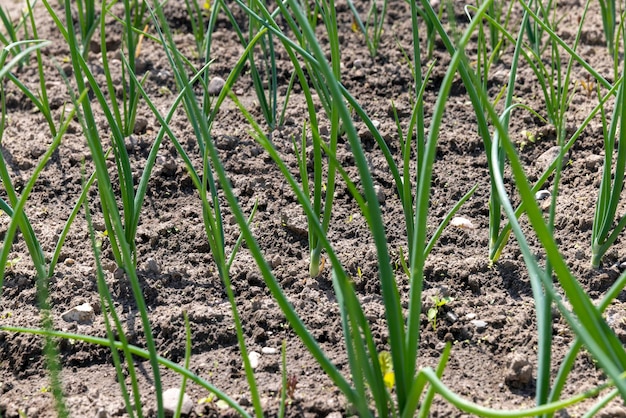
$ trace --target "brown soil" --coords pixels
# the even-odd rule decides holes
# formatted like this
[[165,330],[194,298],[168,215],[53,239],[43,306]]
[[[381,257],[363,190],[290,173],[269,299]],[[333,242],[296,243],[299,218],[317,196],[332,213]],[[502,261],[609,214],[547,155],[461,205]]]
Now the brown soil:
[[[450,94],[434,170],[430,225],[436,225],[457,200],[477,183],[478,190],[459,212],[476,226],[474,230],[447,228],[427,261],[424,306],[430,307],[432,295],[452,296],[434,331],[423,313],[419,366],[436,366],[446,340],[454,343],[443,381],[456,392],[481,405],[510,410],[534,405],[534,381],[508,369],[514,356],[534,372],[536,361],[536,326],[534,304],[527,272],[516,242],[510,241],[496,266],[488,263],[488,170],[482,142],[478,136],[471,106],[459,79]],[[232,320],[224,289],[211,260],[197,193],[171,143],[163,143],[160,162],[151,179],[137,237],[140,276],[159,353],[176,362],[183,362],[185,345],[184,310],[190,315],[193,349],[190,369],[252,410]],[[283,289],[330,359],[348,375],[340,322],[328,269],[317,279],[309,279],[304,218],[292,192],[261,147],[255,143],[241,114],[227,101],[212,131],[243,209],[249,213],[255,202],[259,202],[253,230]],[[411,33],[407,3],[391,0],[379,55],[371,59],[360,34],[351,31],[351,14],[344,1],[337,5],[342,45],[343,82],[376,121],[393,152],[399,152],[391,104],[393,99],[404,122],[409,116],[412,76],[399,45],[410,51]],[[287,410],[288,416],[349,416],[350,407],[287,326],[286,321],[270,295],[246,248],[238,255],[231,274],[250,350],[260,352],[266,347],[278,350],[286,340],[288,373],[298,378],[295,395]],[[590,231],[601,170],[602,128],[595,120],[573,147],[559,194],[555,235],[570,266],[595,301],[621,273],[616,266],[625,254],[620,241],[599,270],[590,269]],[[105,337],[86,222],[82,213],[73,225],[51,285],[52,311],[57,329]],[[38,181],[25,211],[48,255],[53,251],[56,239],[81,190],[81,164],[89,153],[79,125],[74,123]],[[40,337],[0,331],[0,416],[55,417]],[[374,248],[364,220],[345,186],[339,186],[329,238],[351,275],[380,348],[386,348],[386,331]],[[65,393],[73,416],[94,417],[101,409],[112,416],[126,415],[109,350],[80,342],[60,341]],[[38,160],[52,140],[42,117],[14,86],[6,82],[8,124],[2,140],[2,152],[18,189],[27,181]],[[7,272],[0,300],[0,322],[5,325],[40,327],[34,272],[23,239],[17,238],[10,258],[17,261]],[[375,179],[385,194],[383,209],[390,250],[396,259],[406,240],[401,209],[385,159],[366,130],[361,133]],[[41,4],[36,9],[40,37],[55,41],[44,49],[47,83],[57,115],[69,98],[56,68],[69,54]],[[118,274],[105,242],[104,261],[108,283],[132,343],[143,345],[141,326],[129,286]],[[159,109],[166,109],[174,98],[162,87],[175,88],[164,53],[147,41],[140,56],[150,74],[145,86]],[[514,115],[511,132],[521,142],[523,129],[535,134],[538,140],[519,151],[534,179],[537,158],[555,144],[554,132],[536,118],[520,111]],[[579,51],[602,75],[613,79],[596,5],[590,12]],[[267,415],[277,415],[281,380],[280,354],[262,354],[256,376]],[[214,36],[212,75],[226,77],[243,50],[223,17]],[[289,166],[295,167],[291,138],[300,134],[304,103],[297,91],[288,109],[286,124],[273,132],[273,141]],[[140,107],[138,118],[144,126],[135,134],[136,143],[129,148],[133,167],[140,173],[159,126],[149,109]],[[606,381],[588,354],[580,354],[565,393],[571,395]],[[182,0],[172,1],[166,7],[180,49],[192,55],[194,45]],[[519,73],[517,98],[543,115],[546,109],[532,71],[523,68]],[[567,0],[559,3],[562,36],[571,43],[583,7],[579,0]],[[434,53],[436,65],[426,93],[427,114],[435,100],[449,57],[439,42]],[[554,372],[574,337],[558,314],[554,321]],[[137,359],[144,412],[154,414],[155,396],[148,364]],[[575,128],[598,101],[581,91],[576,95],[569,113],[569,124]],[[96,307],[96,320],[86,325],[61,320],[62,312],[86,302]],[[213,403],[196,403],[210,394],[191,383],[186,390],[196,404],[192,416],[228,414]],[[236,92],[260,121],[261,117],[249,76],[245,73],[237,83]],[[625,300],[621,296],[610,308],[611,323],[626,342]],[[495,95],[508,79],[507,54],[493,67],[489,90]],[[172,124],[192,155],[198,155],[192,131],[182,114]],[[437,396],[431,416],[466,416]],[[36,89],[39,75],[32,64],[14,73],[23,82]],[[232,249],[239,231],[229,211],[225,213],[226,244]],[[347,144],[341,141],[338,159],[356,179]],[[280,81],[288,84],[291,67],[286,56],[279,56]],[[181,377],[163,369],[165,388],[179,386]],[[95,189],[90,195],[97,229],[104,230],[98,214]],[[617,401],[604,416],[626,414]],[[579,416],[588,402],[559,416]],[[112,57],[119,36],[111,22]],[[400,292],[409,288],[405,276],[398,270]],[[586,80],[585,71],[576,67],[573,80]],[[10,218],[0,216],[0,230],[4,235]],[[14,11],[22,6],[18,0],[3,1]],[[98,52],[90,54],[90,63],[99,66]],[[471,319],[485,321],[486,327],[477,328]],[[461,24],[467,20],[460,9],[456,14]],[[98,128],[106,134],[105,121]],[[282,223],[287,216],[291,228]]]

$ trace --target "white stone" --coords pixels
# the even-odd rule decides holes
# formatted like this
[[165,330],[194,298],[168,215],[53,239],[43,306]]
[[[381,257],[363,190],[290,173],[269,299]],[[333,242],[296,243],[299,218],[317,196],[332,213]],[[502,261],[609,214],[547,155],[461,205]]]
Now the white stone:
[[253,368],[251,369],[255,369],[259,366],[261,355],[260,353],[253,351],[251,351],[248,356],[249,362],[250,360],[250,366]]
[[475,227],[472,222],[468,219],[463,217],[454,217],[450,222],[451,226],[463,229],[474,229]]
[[537,201],[541,201],[549,198],[551,195],[550,191],[546,190],[540,190],[535,194],[535,198]]
[[[180,388],[170,388],[163,393],[163,405],[164,411],[166,415],[173,415],[176,411],[181,393]],[[193,408],[194,404],[191,398],[185,393],[183,395],[183,400],[181,408],[181,415],[189,415]]]
[[83,304],[75,307],[67,311],[61,315],[62,319],[67,322],[89,323],[92,322],[95,317],[94,311],[92,306],[88,302]]
[[271,347],[263,347],[261,350],[262,354],[277,354],[278,352],[279,351],[275,348]]
[[479,320],[474,320],[470,321],[470,323],[475,326],[477,330],[483,330],[487,327],[487,323],[485,321]]

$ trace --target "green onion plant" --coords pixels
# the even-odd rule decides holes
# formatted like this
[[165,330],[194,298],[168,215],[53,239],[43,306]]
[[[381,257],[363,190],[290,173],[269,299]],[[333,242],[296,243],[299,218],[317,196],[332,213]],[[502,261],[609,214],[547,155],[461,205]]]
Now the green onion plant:
[[[90,44],[93,36],[98,27],[98,22],[96,8],[96,4],[94,0],[76,0],[76,6],[78,17],[78,35],[80,35],[81,48],[80,50],[85,60],[90,50]],[[67,2],[64,7],[68,7]]]
[[[14,22],[6,8],[0,7],[0,20],[4,28],[5,34],[0,30],[0,43],[6,47],[11,46],[10,50],[15,54],[19,54],[26,46],[19,43],[19,37],[18,32],[23,28],[25,38],[30,38],[27,24],[26,24],[28,16],[32,16],[29,10],[22,13],[21,17],[18,21]],[[18,63],[17,68],[20,69],[29,62],[30,54],[24,54],[21,61]],[[33,39],[37,39],[36,33],[31,38]]]
[[[343,169],[337,165],[337,170],[347,184],[367,219],[377,244],[382,292],[385,303],[390,345],[396,383],[394,401],[385,386],[377,353],[366,321],[352,285],[318,222],[309,225],[318,230],[332,267],[331,273],[340,309],[353,386],[342,377],[324,355],[284,297],[251,232],[247,230],[237,207],[235,197],[228,188],[224,190],[232,210],[236,214],[249,248],[256,260],[270,290],[279,303],[292,327],[323,368],[343,392],[360,415],[369,416],[371,413],[365,399],[373,399],[377,415],[386,415],[393,411],[403,416],[412,416],[417,410],[422,394],[426,401],[419,413],[428,414],[428,403],[432,396],[431,390],[424,392],[427,380],[439,393],[446,392],[436,377],[441,375],[447,356],[445,352],[438,372],[427,369],[416,371],[415,364],[419,331],[419,313],[413,315],[409,313],[420,311],[421,282],[426,241],[424,223],[416,225],[414,244],[421,245],[422,251],[414,251],[412,255],[412,274],[408,324],[405,329],[398,293],[389,261],[383,230],[378,226],[380,213],[369,171],[347,108],[339,98],[343,97],[353,106],[348,93],[336,81],[327,84],[329,92],[335,100],[360,173],[364,196],[360,195]],[[295,7],[284,7],[283,15],[289,12],[307,39],[310,50],[302,51],[290,44],[331,81],[332,69],[319,45],[304,13]],[[261,142],[281,170],[308,216],[315,217],[310,201],[252,116],[239,106],[251,124],[257,140]],[[440,94],[426,145],[427,162],[432,161],[447,92],[463,54],[460,47],[455,54]],[[423,164],[423,181],[418,188],[418,203],[418,215],[427,213],[431,164]],[[498,416],[497,412],[467,406],[448,392],[443,396],[465,410]],[[519,412],[520,416],[525,414],[548,413],[573,400],[544,405],[529,411]],[[275,25],[269,25],[286,45],[290,43]],[[463,39],[465,43],[475,27],[475,22],[467,31]],[[221,177],[221,169],[216,162],[216,170]],[[480,9],[480,14],[485,12],[487,4]],[[492,108],[490,117],[496,116]]]
[[618,11],[615,0],[599,0],[598,2],[600,6],[603,28],[608,50],[612,56],[616,53],[615,45],[617,44],[616,30],[618,26]]
[[[0,56],[0,140],[6,123],[5,81],[11,82],[28,96],[48,121],[53,142],[19,193],[0,152],[0,177],[7,196],[0,200],[0,209],[11,217],[0,254],[0,290],[14,237],[20,230],[35,267],[42,320],[41,329],[0,326],[0,330],[42,335],[58,416],[69,416],[61,388],[60,367],[55,343],[60,337],[109,347],[128,416],[144,417],[134,358],[147,358],[155,389],[157,417],[164,416],[160,367],[165,367],[181,375],[183,389],[191,381],[214,394],[243,416],[264,416],[258,385],[249,360],[244,327],[230,275],[233,259],[244,242],[258,267],[265,284],[295,334],[359,416],[428,417],[436,395],[468,414],[496,417],[547,416],[603,393],[587,413],[595,413],[618,395],[626,400],[626,352],[601,313],[624,290],[626,274],[620,277],[596,306],[563,259],[553,234],[563,157],[595,116],[601,115],[605,137],[605,167],[593,227],[594,262],[598,262],[626,225],[626,218],[615,219],[626,166],[626,150],[619,139],[626,130],[626,89],[621,78],[611,85],[576,52],[584,16],[572,47],[555,34],[556,4],[520,0],[524,15],[515,37],[512,33],[502,3],[486,0],[467,8],[471,17],[466,26],[445,25],[428,0],[410,2],[413,30],[411,70],[413,74],[412,111],[406,128],[396,112],[399,155],[394,155],[363,107],[342,83],[340,46],[335,1],[284,0],[271,6],[259,0],[215,1],[204,25],[205,13],[196,0],[187,0],[201,65],[199,69],[178,49],[160,3],[124,0],[124,16],[115,20],[124,28],[122,60],[125,88],[121,101],[117,96],[107,58],[105,22],[115,2],[103,1],[99,15],[94,1],[64,2],[65,16],[59,16],[47,0],[42,1],[70,49],[74,78],[68,85],[73,106],[57,122],[51,115],[43,81],[35,94],[9,72],[34,52],[42,81],[44,77],[40,49],[47,44],[38,39],[32,8],[22,21],[36,39],[22,42],[9,37]],[[489,257],[496,261],[509,234],[513,232],[525,261],[534,298],[538,326],[536,407],[523,410],[497,410],[479,406],[459,396],[443,383],[443,375],[454,349],[448,343],[435,368],[419,366],[419,343],[424,320],[422,301],[426,260],[450,219],[479,186],[472,187],[452,208],[428,237],[429,206],[439,133],[446,129],[443,118],[454,79],[460,77],[471,102],[489,166],[491,192]],[[229,301],[252,405],[249,411],[191,371],[191,328],[185,313],[185,365],[179,365],[158,355],[136,268],[135,236],[158,150],[166,139],[172,143],[195,187],[213,260]],[[242,210],[215,143],[211,129],[225,100],[230,99],[248,122],[251,136],[262,146],[284,178],[309,221],[310,276],[329,275],[338,305],[348,371],[333,363],[290,302],[250,227],[256,207],[248,215]],[[96,263],[97,286],[105,324],[106,338],[55,331],[47,288],[67,232],[83,207]],[[95,172],[83,180],[83,190],[48,261],[24,210],[43,167],[58,148],[72,118],[81,123]],[[330,240],[335,184],[343,181],[367,223],[375,247],[388,341],[376,341],[355,286]],[[400,270],[392,264],[383,217],[372,174],[355,123],[355,115],[367,125],[386,161],[404,212],[408,260]],[[508,126],[512,114],[519,110],[542,116],[556,128],[560,155],[533,186],[529,181]],[[300,137],[293,140],[298,165],[294,173],[271,142],[269,132],[279,126],[277,48],[286,53],[294,69],[287,91],[299,85],[308,109]],[[91,213],[101,209],[115,261],[126,273],[141,321],[146,349],[141,349],[129,340],[104,277],[101,246],[92,228]],[[177,94],[166,113],[156,108],[135,65],[142,36],[163,50],[176,81]],[[208,99],[211,41],[219,13],[225,13],[244,49],[217,97]],[[586,69],[598,83],[598,104],[568,139],[564,124],[573,93],[571,80],[574,63]],[[133,179],[131,160],[124,143],[132,131],[137,108],[146,105],[160,125],[137,185]],[[428,46],[437,35],[451,56],[427,125],[423,99],[434,67],[423,63],[421,30],[426,27]],[[606,383],[566,399],[561,396],[580,349],[586,349],[609,379]],[[546,109],[532,109],[514,100],[517,69],[526,64],[534,71],[545,99]],[[553,379],[552,310],[556,305],[576,338]],[[487,95],[487,82],[492,66],[507,44],[514,46],[509,85],[494,98]],[[262,121],[254,117],[232,90],[248,66],[262,108]],[[360,26],[367,38],[372,33],[370,52],[375,54],[384,25],[386,2]],[[101,86],[89,67],[89,41],[99,26],[105,82]],[[182,107],[197,142],[191,151],[171,127],[174,115]],[[225,246],[223,210],[232,213],[242,233],[231,250]],[[348,143],[358,174],[359,187],[336,156],[340,140]],[[547,215],[539,208],[533,194],[552,177],[552,204]],[[287,389],[286,348],[282,344],[282,393],[278,416],[284,415]],[[465,53],[473,36],[478,36],[478,59],[474,67]],[[102,113],[110,129],[110,138],[99,132],[95,114]],[[242,30],[234,16],[234,6],[246,12],[248,27]],[[78,7],[78,26],[62,24],[72,19],[72,7]],[[316,34],[316,25],[323,24],[328,40],[323,42]],[[98,188],[97,200],[89,202],[86,196],[95,183]],[[611,99],[617,99],[611,119],[604,111]],[[329,137],[320,134],[320,124],[329,123]],[[522,230],[519,218],[526,215],[530,229]],[[323,112],[316,112],[313,96],[318,96]],[[505,214],[509,225],[500,230],[501,214]],[[408,280],[408,291],[397,285],[399,280]],[[323,251],[329,268],[321,272]],[[535,253],[542,252],[547,262],[539,263]],[[106,165],[109,156],[115,161],[113,170]],[[504,178],[505,166],[512,173],[510,180]],[[522,202],[516,209],[510,201]]]
[[[612,115],[609,122],[603,106],[602,111],[602,122],[604,142],[604,156],[603,173],[594,214],[594,220],[592,228],[592,252],[591,265],[594,269],[599,267],[603,256],[615,242],[626,227],[626,215],[618,216],[618,208],[623,187],[626,165],[626,90],[623,79],[626,74],[626,64],[623,64],[621,78],[615,83],[619,86]],[[626,34],[623,30],[622,45],[626,45]]]
[[[551,303],[556,303],[566,318],[574,324],[579,324],[590,319],[577,333],[581,339],[587,339],[587,346],[595,357],[614,363],[605,365],[617,380],[624,360],[624,351],[614,338],[614,334],[602,319],[600,311],[595,308],[576,280],[569,271],[554,242],[553,233],[555,199],[554,195],[547,223],[533,197],[534,191],[531,187],[523,170],[513,144],[506,131],[506,124],[501,120],[495,125],[499,133],[493,137],[496,144],[492,149],[492,158],[497,162],[500,157],[498,150],[498,141],[503,140],[502,145],[510,159],[516,185],[531,223],[546,252],[547,262],[544,268],[540,266],[528,246],[526,236],[522,233],[517,220],[518,214],[513,210],[505,188],[501,171],[496,171],[493,180],[500,199],[523,253],[530,275],[536,305],[539,336],[537,391],[537,404],[542,405],[555,399],[554,393],[560,393],[563,384],[563,380],[571,368],[571,364],[564,366],[562,374],[556,384],[556,391],[550,389],[551,349]],[[577,319],[568,311],[564,311],[562,299],[554,289],[552,279],[553,272],[557,277],[572,305]],[[558,191],[558,181],[563,153],[556,160],[556,168],[554,194]],[[602,329],[601,337],[592,335],[598,328]],[[566,109],[562,100],[560,111]],[[597,338],[602,338],[598,348]],[[623,396],[623,388],[617,388]],[[568,68],[566,80],[570,72]],[[607,352],[610,358],[606,359]],[[487,109],[493,113],[492,108]]]
[[[236,19],[231,5],[223,0],[217,0],[213,5],[204,44],[205,49],[204,54],[205,61],[209,63],[212,58],[211,53],[212,38],[211,33],[214,28],[218,14],[222,11],[226,14],[239,41],[245,46],[249,45],[255,37],[260,36],[256,42],[258,48],[248,50],[246,57],[250,66],[249,71],[255,93],[266,124],[270,130],[275,128],[282,123],[278,109],[278,75],[276,65],[276,49],[275,42],[270,32],[263,31],[263,23],[253,19],[248,20],[247,32],[240,25]],[[256,15],[264,6],[254,1],[250,1],[243,7]],[[207,115],[211,112],[209,93],[205,90],[204,108]]]
[[[290,17],[285,20],[298,39],[298,45],[282,42],[294,67],[294,76],[299,82],[305,97],[309,119],[308,124],[304,125],[300,148],[294,140],[294,150],[297,156],[299,171],[304,192],[309,198],[314,208],[314,215],[307,214],[310,257],[309,270],[311,277],[318,277],[322,264],[322,243],[317,232],[311,225],[320,221],[325,234],[328,230],[331,221],[337,165],[334,159],[341,127],[337,106],[326,85],[326,76],[312,67],[310,62],[306,62],[303,69],[294,50],[301,50],[308,40],[300,32],[294,19]],[[331,67],[334,79],[339,79],[341,70],[339,45],[334,0],[319,2],[319,13],[325,26],[330,42]],[[271,14],[260,1],[256,1],[255,6],[261,13],[260,17],[254,10],[238,0],[239,5],[252,17],[256,18],[259,22],[268,21],[273,23],[274,30],[278,31],[278,25],[275,21],[275,16],[283,9],[277,9]],[[312,95],[313,91],[317,92],[323,108],[330,125],[328,142],[324,141],[319,131],[319,120]],[[307,127],[311,130],[313,161],[313,179],[310,186],[307,165],[306,145],[308,138]],[[237,65],[226,84],[229,88],[241,69],[241,65]],[[324,155],[328,156],[326,176],[324,178]],[[263,39],[263,32],[259,32],[253,39]],[[261,145],[267,148],[269,141],[260,140]],[[293,77],[289,85],[289,91],[293,86]],[[225,95],[218,100],[218,105],[224,99]],[[250,43],[246,49],[250,49],[254,44]]]
[[190,20],[191,30],[195,40],[198,56],[203,56],[206,46],[206,41],[211,32],[209,27],[204,23],[205,16],[209,13],[211,6],[208,1],[204,2],[197,0],[185,0],[185,6]]
[[[599,84],[608,89],[612,87],[598,72],[586,63],[576,50],[581,35],[586,12],[591,2],[587,2],[576,35],[573,48],[566,44],[556,34],[550,23],[543,20],[522,2],[525,12],[517,40],[506,29],[489,17],[486,17],[494,27],[498,27],[502,34],[515,44],[512,65],[504,102],[504,111],[501,118],[503,124],[508,127],[512,107],[518,107],[555,126],[557,144],[561,149],[558,159],[562,162],[562,157],[566,155],[599,110],[601,106],[595,108],[571,137],[567,138],[567,117],[569,106],[577,91],[572,88],[572,73],[575,63],[583,66]],[[546,104],[546,112],[545,116],[538,113],[538,109],[530,109],[522,103],[514,103],[515,80],[518,67],[525,64],[530,66],[537,78]],[[490,201],[490,260],[496,263],[509,237],[511,229],[508,223],[501,229],[501,208],[492,175],[491,179],[492,191]],[[538,56],[533,48],[524,48],[522,30],[528,32],[529,28],[538,28],[533,36],[546,33],[551,41],[543,46],[543,51],[550,51],[551,57],[547,64]],[[554,161],[539,177],[533,188],[535,192],[541,189],[553,175],[552,209],[554,206],[558,192],[561,166]],[[490,171],[497,170],[502,174],[504,167],[504,152],[501,148],[498,160],[500,167],[490,160]],[[560,49],[564,49],[569,56],[567,66],[563,67]],[[523,211],[523,205],[519,205],[516,211],[519,217]],[[609,97],[600,100],[602,103]],[[549,13],[544,8],[543,13]],[[530,20],[534,24],[527,24]],[[553,209],[550,216],[554,216]]]
[[371,56],[374,57],[377,55],[380,41],[384,31],[384,25],[388,4],[388,0],[382,0],[380,7],[377,0],[371,0],[370,3],[366,18],[362,20],[360,13],[352,0],[348,0],[348,5],[352,11],[357,28],[363,35],[365,39],[367,47]]
[[[69,217],[59,237],[55,251],[50,262],[45,258],[43,249],[24,211],[31,193],[42,171],[60,144],[74,114],[73,110],[68,114],[68,118],[61,121],[53,135],[53,141],[49,148],[41,157],[25,186],[18,191],[13,182],[6,161],[0,152],[0,178],[8,199],[0,199],[0,209],[8,215],[11,219],[5,235],[0,256],[0,293],[3,288],[4,279],[9,261],[9,256],[17,231],[21,232],[36,271],[38,306],[41,312],[42,328],[48,331],[54,329],[50,310],[49,291],[49,280],[52,275],[64,241],[75,216],[73,212]],[[46,46],[49,42],[36,39],[23,41],[7,45],[0,55],[0,100],[2,107],[0,122],[0,142],[4,132],[7,114],[4,81],[12,68],[19,65],[24,57]],[[62,393],[58,352],[55,340],[50,337],[45,337],[43,350],[46,364],[50,372],[50,385],[57,411],[62,417],[68,412]],[[7,61],[10,54],[14,55],[12,60]],[[82,195],[77,206],[81,204]],[[81,100],[87,95],[83,93]],[[26,89],[23,84],[19,84]]]

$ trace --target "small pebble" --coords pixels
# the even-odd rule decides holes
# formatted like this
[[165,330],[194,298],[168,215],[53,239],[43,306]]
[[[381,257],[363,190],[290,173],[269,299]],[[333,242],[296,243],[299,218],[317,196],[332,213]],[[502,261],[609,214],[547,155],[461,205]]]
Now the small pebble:
[[525,355],[517,352],[512,355],[509,367],[505,376],[505,383],[512,387],[520,388],[530,383],[532,379],[532,366]]
[[128,152],[132,152],[135,148],[137,144],[137,140],[134,135],[130,135],[124,139],[125,143],[125,147]]
[[46,152],[46,149],[42,147],[34,146],[30,151],[31,156],[36,159],[37,158],[38,158]]
[[453,312],[450,311],[446,313],[447,318],[452,322],[454,323],[455,322],[459,319],[458,318]]
[[248,356],[252,369],[256,369],[259,365],[261,356],[262,355],[257,352],[254,351],[250,352]]
[[[180,388],[170,388],[163,393],[163,405],[164,411],[166,415],[172,415],[176,412],[180,396]],[[191,398],[185,393],[183,395],[183,400],[181,410],[181,415],[189,415],[193,408],[194,404]]]
[[484,321],[480,320],[471,320],[470,323],[476,327],[477,331],[481,331],[487,328],[487,323]]
[[551,196],[551,193],[547,190],[540,190],[535,194],[535,198],[537,201],[541,201],[547,199]]
[[207,90],[209,94],[210,95],[214,96],[218,96],[221,92],[225,85],[225,80],[219,77],[214,77],[209,83]]
[[140,59],[136,59],[135,62],[135,72],[138,74],[143,73],[148,69],[149,65],[147,61]]
[[116,263],[112,261],[105,260],[102,264],[104,270],[110,272],[110,273],[114,273],[116,271],[117,267]]
[[155,74],[155,78],[159,85],[165,84],[167,82],[171,80],[172,80],[172,74],[170,71],[164,70],[160,70]]
[[373,126],[375,127],[373,128],[379,129],[381,125],[381,122],[377,120],[373,120],[371,121]]
[[463,229],[474,229],[475,227],[472,222],[468,219],[463,217],[454,217],[450,222],[450,226],[457,227]]
[[160,273],[160,267],[158,263],[154,258],[151,257],[146,260],[146,270],[153,273],[158,274]]
[[[558,146],[554,146],[549,149],[538,157],[535,164],[541,171],[545,171],[557,158],[562,148]],[[568,155],[564,155],[562,161],[562,167],[564,168],[568,162]]]
[[239,138],[235,136],[231,135],[226,135],[224,136],[219,138],[216,142],[216,144],[219,149],[228,150],[234,150],[239,142]]
[[73,68],[71,64],[67,64],[62,67],[62,69],[63,73],[68,77],[70,77],[73,73]]
[[276,255],[276,256],[272,258],[271,263],[271,267],[274,268],[275,268],[281,265],[282,264],[282,260],[280,256]]
[[65,312],[61,315],[62,319],[67,322],[89,323],[92,322],[95,317],[94,311],[92,306],[87,303],[83,304],[75,307]]
[[263,355],[264,354],[277,354],[278,352],[279,351],[275,348],[271,347],[263,347],[261,351]]
[[110,415],[106,409],[99,409],[96,413],[96,418],[109,418],[110,416]]
[[476,318],[476,314],[474,313],[468,313],[465,317],[466,319],[471,320],[475,319]]
[[355,59],[353,63],[354,68],[362,68],[363,66],[363,61],[360,59]]
[[133,133],[134,131],[134,134],[139,135],[145,133],[147,129],[148,125],[148,121],[144,118],[137,118],[135,122]]
[[587,168],[590,170],[594,171],[598,169],[604,163],[604,159],[602,155],[592,154],[585,158],[584,162]]
[[126,277],[126,273],[124,269],[119,267],[117,267],[114,272],[114,278],[117,280],[121,280]]

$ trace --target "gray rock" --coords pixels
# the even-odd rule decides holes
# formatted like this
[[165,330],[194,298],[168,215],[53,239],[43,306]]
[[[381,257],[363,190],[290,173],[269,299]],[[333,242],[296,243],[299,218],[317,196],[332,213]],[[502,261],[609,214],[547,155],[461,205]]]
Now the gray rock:
[[125,147],[128,152],[133,152],[135,148],[137,145],[137,140],[135,136],[134,135],[130,135],[124,139],[125,143]]
[[[165,414],[170,416],[174,415],[177,408],[180,395],[180,388],[170,388],[163,393],[163,405]],[[181,415],[189,415],[193,408],[194,404],[191,398],[185,393],[183,395],[183,400],[181,410]]]
[[214,77],[209,83],[207,90],[209,94],[209,95],[216,96],[220,94],[225,85],[225,80],[219,77]]
[[147,129],[148,125],[148,121],[144,118],[137,118],[135,122],[134,129],[133,133],[134,132],[137,136],[138,135],[145,133]]
[[453,312],[449,311],[446,313],[446,317],[453,323],[459,320],[458,319],[458,318]]
[[159,264],[154,258],[150,257],[146,261],[145,267],[147,271],[157,274],[159,274],[161,269],[160,268]]
[[481,331],[485,330],[487,326],[487,322],[480,320],[473,320],[469,322],[475,327],[477,331]]
[[94,311],[92,306],[87,303],[83,304],[75,307],[65,312],[61,315],[62,319],[67,322],[77,322],[83,324],[87,323],[91,323],[95,317]]
[[584,162],[587,168],[590,170],[594,171],[598,169],[604,162],[604,157],[600,155],[594,154],[592,154],[585,158]]
[[522,388],[532,381],[532,366],[525,355],[516,351],[511,357],[508,369],[505,376],[505,383],[511,387]]
[[[535,162],[536,167],[542,172],[545,172],[550,165],[556,160],[558,156],[561,151],[561,147],[555,146],[549,149],[545,152],[539,156]],[[562,167],[565,167],[569,160],[568,154],[563,156],[562,163]]]
[[102,409],[101,407],[96,413],[96,418],[108,418],[111,416],[106,409]]

